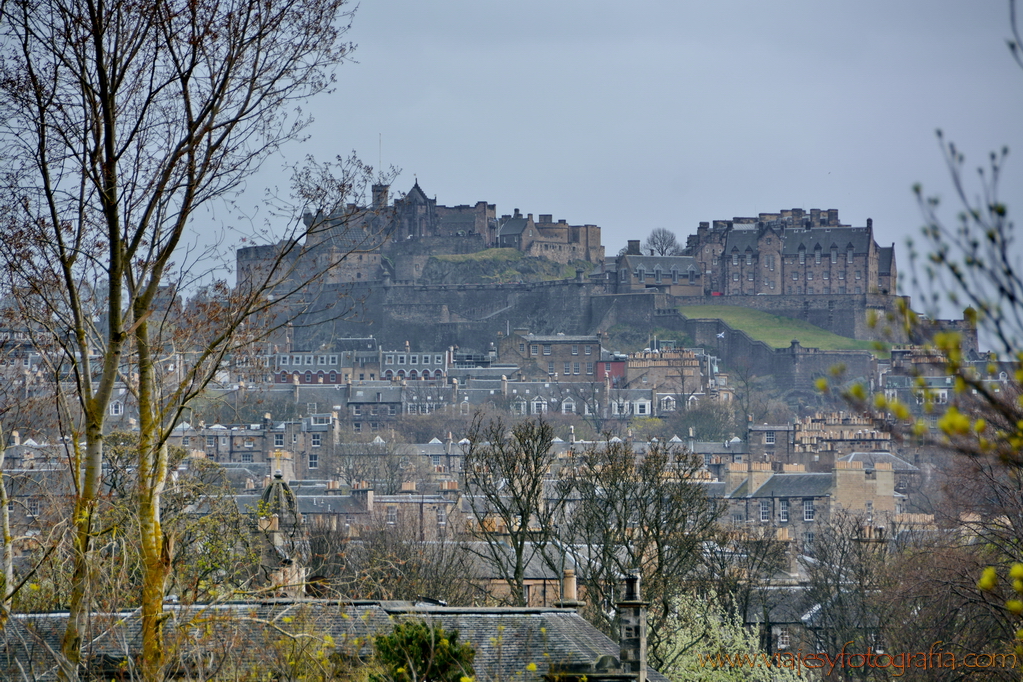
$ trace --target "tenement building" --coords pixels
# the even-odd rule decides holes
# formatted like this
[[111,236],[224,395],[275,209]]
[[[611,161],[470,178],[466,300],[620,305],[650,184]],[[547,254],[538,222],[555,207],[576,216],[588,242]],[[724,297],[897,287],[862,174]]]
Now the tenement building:
[[688,237],[686,251],[696,262],[697,272],[703,273],[703,294],[708,295],[776,295],[895,294],[897,278],[894,247],[881,247],[874,241],[872,219],[867,219],[865,228],[841,224],[837,209],[819,210],[790,209],[775,213],[762,213],[756,218],[744,217],[700,223],[696,234]]

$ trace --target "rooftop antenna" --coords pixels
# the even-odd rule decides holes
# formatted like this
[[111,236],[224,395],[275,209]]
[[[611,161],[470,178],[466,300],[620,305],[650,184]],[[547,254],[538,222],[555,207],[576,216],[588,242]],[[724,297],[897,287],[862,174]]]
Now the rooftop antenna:
[[383,178],[382,163],[382,133],[378,133],[378,171]]

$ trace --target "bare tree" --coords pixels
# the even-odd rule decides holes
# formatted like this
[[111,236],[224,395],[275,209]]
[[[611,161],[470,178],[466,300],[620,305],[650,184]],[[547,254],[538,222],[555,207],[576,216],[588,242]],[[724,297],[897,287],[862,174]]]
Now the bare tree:
[[581,454],[573,464],[575,475],[573,496],[567,522],[574,532],[570,540],[578,562],[585,567],[585,582],[590,619],[607,633],[613,632],[619,576],[639,567],[644,581],[644,595],[650,602],[650,659],[656,667],[671,668],[674,648],[668,626],[678,596],[692,585],[698,574],[703,544],[713,538],[720,505],[709,498],[697,475],[702,461],[684,450],[653,443],[645,454],[636,453],[628,441],[610,438]]
[[673,232],[665,228],[654,228],[648,236],[643,246],[644,249],[652,250],[655,255],[662,256],[674,256],[682,254],[682,248]]
[[464,452],[465,501],[482,543],[482,557],[508,585],[512,604],[526,605],[525,584],[527,568],[533,562],[555,566],[551,552],[554,548],[556,530],[567,491],[555,481],[557,457],[553,449],[554,432],[550,425],[540,419],[523,421],[509,429],[500,418],[486,424],[478,413],[467,437],[470,441]]
[[[264,293],[284,278],[285,254],[242,292],[218,286],[222,304],[204,316],[218,321],[216,328],[189,326],[165,304],[167,278],[185,273],[195,260],[180,250],[195,209],[234,191],[281,143],[296,138],[307,121],[293,106],[331,86],[333,69],[348,55],[344,0],[293,0],[271,5],[251,0],[162,1],[144,6],[118,1],[17,0],[0,4],[0,135],[4,205],[2,256],[9,274],[4,293],[23,305],[21,312],[51,339],[70,368],[82,424],[70,427],[75,479],[82,481],[73,517],[76,532],[69,620],[62,646],[62,677],[77,678],[90,603],[105,422],[115,385],[122,380],[134,393],[139,409],[138,518],[142,556],[143,673],[155,680],[163,666],[161,623],[170,552],[160,519],[161,498],[167,479],[167,437],[184,404],[204,388],[245,321],[268,306]],[[171,328],[188,330],[197,353],[168,389],[160,372]],[[350,177],[312,188],[343,202],[354,188]],[[297,238],[285,241],[285,249],[301,248]],[[330,214],[335,204],[313,204]]]

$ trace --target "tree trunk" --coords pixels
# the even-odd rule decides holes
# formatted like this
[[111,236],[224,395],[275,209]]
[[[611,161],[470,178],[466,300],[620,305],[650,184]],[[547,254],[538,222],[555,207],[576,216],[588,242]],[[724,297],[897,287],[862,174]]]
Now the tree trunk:
[[166,554],[161,522],[161,497],[167,476],[167,446],[163,437],[154,362],[149,344],[148,324],[144,319],[136,326],[135,337],[138,360],[140,428],[138,482],[140,541],[143,558],[142,613],[142,677],[147,680],[159,680],[163,665],[163,636],[162,629],[164,592],[171,559]]

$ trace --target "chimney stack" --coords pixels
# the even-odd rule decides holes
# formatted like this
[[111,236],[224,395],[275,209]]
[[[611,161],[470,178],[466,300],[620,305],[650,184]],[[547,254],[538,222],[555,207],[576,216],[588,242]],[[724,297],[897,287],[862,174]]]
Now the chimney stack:
[[580,613],[587,602],[578,600],[577,581],[574,569],[564,569],[562,583],[562,599],[553,603],[556,608],[570,608],[578,610]]
[[641,601],[640,575],[638,569],[634,569],[625,576],[625,599],[617,604],[620,627],[620,660],[623,672],[634,674],[637,682],[646,682],[647,676],[647,609],[649,602]]

